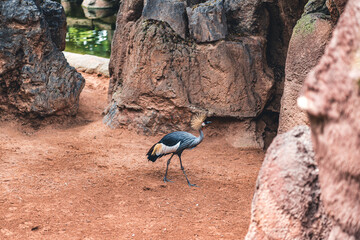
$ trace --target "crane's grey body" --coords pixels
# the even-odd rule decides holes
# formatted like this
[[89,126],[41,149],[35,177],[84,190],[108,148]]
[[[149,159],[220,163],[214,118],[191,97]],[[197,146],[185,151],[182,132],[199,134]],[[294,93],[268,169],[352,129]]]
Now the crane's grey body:
[[180,154],[186,149],[190,149],[195,147],[199,144],[200,144],[203,139],[204,135],[202,131],[200,129],[200,136],[196,137],[192,134],[187,132],[181,131],[173,132],[163,137],[159,142],[167,146],[174,146],[180,143],[178,147],[174,152],[174,153],[179,154],[180,152]]
[[[147,154],[149,160],[154,162],[159,158],[165,155],[172,154],[170,158],[168,159],[167,164],[166,170],[164,178],[164,182],[171,182],[167,177],[168,167],[170,163],[172,158],[175,154],[179,156],[180,164],[181,168],[185,176],[189,186],[196,186],[195,184],[191,184],[186,175],[184,168],[182,164],[181,156],[182,152],[186,149],[191,149],[195,147],[201,143],[204,137],[201,127],[199,130],[199,136],[197,137],[190,133],[182,131],[173,132],[166,135],[157,143],[151,147]],[[204,122],[203,126],[211,122]]]

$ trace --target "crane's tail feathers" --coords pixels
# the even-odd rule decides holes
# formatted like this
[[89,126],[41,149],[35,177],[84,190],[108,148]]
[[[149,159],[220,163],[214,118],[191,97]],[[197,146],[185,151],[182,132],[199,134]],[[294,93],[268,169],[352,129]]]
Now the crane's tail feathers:
[[157,159],[158,157],[159,159],[159,156],[153,155],[148,155],[148,157],[147,157],[149,161],[155,162]]
[[150,149],[147,154],[146,154],[149,161],[155,162],[157,159],[158,158],[162,156],[162,154],[160,154],[162,146],[161,144],[157,143],[153,145]]

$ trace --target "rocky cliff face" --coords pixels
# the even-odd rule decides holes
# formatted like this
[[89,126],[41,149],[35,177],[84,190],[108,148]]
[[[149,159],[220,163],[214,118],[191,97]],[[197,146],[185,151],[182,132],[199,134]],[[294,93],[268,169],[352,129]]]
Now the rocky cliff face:
[[67,114],[72,115],[77,113],[80,92],[84,86],[84,80],[80,74],[73,68],[68,65],[61,51],[64,49],[66,28],[65,15],[63,10],[60,4],[48,0],[26,1],[7,0],[0,2],[0,112],[7,112],[27,114],[34,116],[44,116],[52,114]]
[[300,110],[296,103],[300,91],[303,85],[305,78],[312,68],[316,65],[323,54],[326,45],[330,39],[332,31],[334,25],[327,7],[325,0],[310,0],[305,7],[303,15],[298,21],[293,30],[287,55],[285,70],[285,76],[284,89],[281,101],[281,108],[280,112],[278,133],[283,133],[298,125],[309,124],[307,116],[305,112]]
[[360,93],[360,2],[356,0],[349,0],[343,13],[338,21],[331,40],[325,51],[324,55],[317,66],[312,70],[306,79],[302,95],[298,100],[299,106],[309,114],[315,151],[319,168],[319,177],[322,193],[322,197],[326,211],[337,225],[330,234],[330,239],[360,239],[360,200],[359,196],[360,186]]
[[[255,140],[252,145],[259,147],[263,146],[262,133],[272,124],[262,119],[266,112],[275,113],[279,111],[279,97],[273,97],[280,94],[283,75],[279,69],[284,67],[284,56],[280,59],[274,59],[286,52],[291,21],[289,16],[300,15],[302,11],[280,7],[292,5],[284,1],[274,2],[257,0],[237,1],[210,0],[205,2],[197,2],[150,0],[144,2],[140,0],[124,0],[121,5],[117,20],[117,27],[114,37],[110,68],[109,106],[103,121],[111,127],[126,126],[147,134],[151,134],[179,129],[186,130],[192,114],[201,111],[206,111],[214,118],[228,118],[247,122],[255,127],[251,131]],[[275,39],[283,40],[280,50],[273,50],[279,46]],[[290,24],[289,29],[284,28],[285,22]],[[280,18],[280,8],[283,13]],[[280,23],[281,27],[274,27]]]

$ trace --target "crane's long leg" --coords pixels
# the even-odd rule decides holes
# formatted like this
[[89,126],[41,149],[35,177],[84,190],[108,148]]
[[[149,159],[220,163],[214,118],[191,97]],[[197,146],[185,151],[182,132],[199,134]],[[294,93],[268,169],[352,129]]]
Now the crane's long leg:
[[191,187],[192,186],[199,187],[195,184],[191,184],[185,172],[183,165],[182,166],[181,154],[177,156],[179,156],[179,157],[181,169],[183,172],[185,176],[189,186]]
[[167,182],[173,182],[171,180],[167,179],[168,167],[170,163],[172,158],[174,155],[173,153],[169,159],[168,158],[167,165],[165,175],[163,181],[164,179],[165,184]]

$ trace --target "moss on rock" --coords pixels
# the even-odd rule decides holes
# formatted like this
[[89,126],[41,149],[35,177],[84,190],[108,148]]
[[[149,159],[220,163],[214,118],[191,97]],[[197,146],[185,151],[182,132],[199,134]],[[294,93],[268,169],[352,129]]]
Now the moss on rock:
[[309,0],[307,4],[306,4],[304,8],[304,12],[299,20],[293,30],[293,34],[296,35],[307,35],[313,33],[316,27],[315,25],[317,21],[317,20],[321,19],[330,20],[330,14],[328,9],[326,5],[326,0]]
[[310,13],[309,15],[305,15],[299,19],[293,30],[293,35],[306,35],[311,34],[314,30],[315,28],[316,18],[313,18]]

